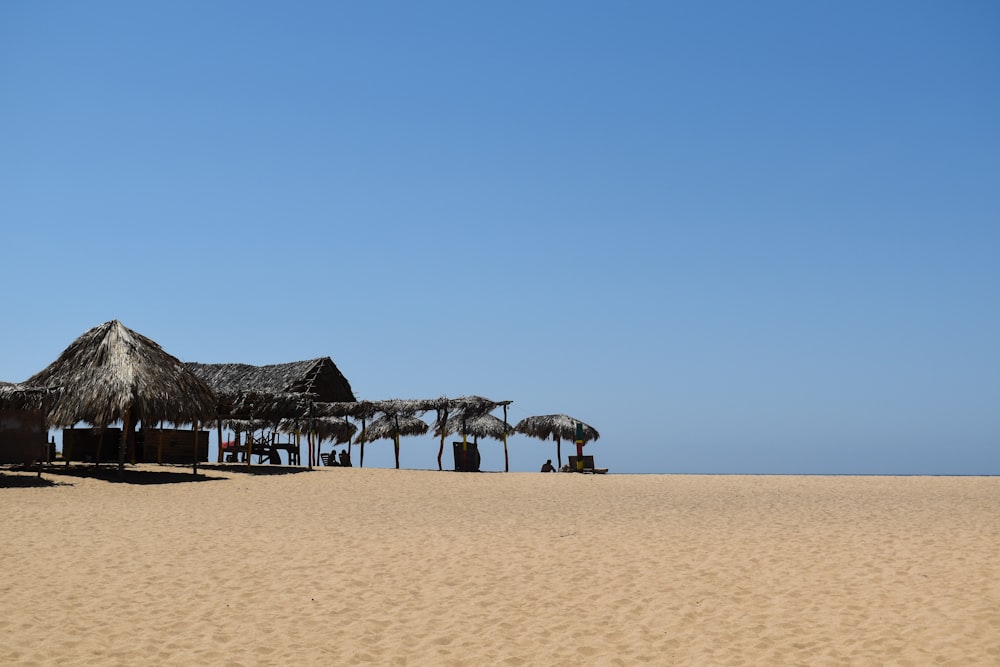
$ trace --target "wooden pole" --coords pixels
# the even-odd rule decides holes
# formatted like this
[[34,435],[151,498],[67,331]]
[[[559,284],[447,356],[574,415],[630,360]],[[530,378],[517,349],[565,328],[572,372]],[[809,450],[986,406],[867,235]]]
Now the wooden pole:
[[463,472],[467,471],[467,445],[466,422],[466,417],[463,412],[462,419],[462,463],[461,467]]
[[502,438],[504,450],[505,464],[505,472],[509,472],[509,462],[507,442],[507,435],[508,427],[507,418],[508,420],[507,410],[508,406],[504,404],[503,408],[504,414],[504,430]]
[[119,447],[118,468],[120,478],[124,479],[124,469],[126,452],[128,427],[130,419],[130,408],[127,408],[124,413],[123,418],[123,428],[122,435]]
[[310,399],[309,408],[309,420],[310,442],[309,451],[308,470],[312,470],[316,461],[316,452],[314,452],[313,444],[315,436],[314,409],[314,402]]
[[196,477],[198,473],[199,445],[199,432],[200,420],[196,419],[193,425],[194,447],[194,454],[193,473]]
[[[64,429],[63,438],[63,455],[66,466],[69,466],[72,454],[71,448],[67,446],[65,435],[65,431],[68,429]],[[74,430],[73,426],[70,426],[68,430]]]
[[252,413],[251,415],[251,422],[250,427],[252,430],[248,432],[247,445],[246,459],[248,470],[252,465],[252,458],[254,439],[255,428],[252,422]]
[[127,433],[129,446],[129,456],[131,464],[135,466],[136,460],[136,442],[134,430],[133,428],[129,428]]
[[216,414],[218,444],[217,463],[223,463],[223,429],[222,422],[217,409]]
[[448,409],[445,405],[443,412],[439,411],[438,415],[441,432],[440,441],[440,445],[437,460],[439,468],[439,471],[443,470],[442,463],[442,457],[444,449],[447,427]]
[[161,466],[163,462],[162,460],[163,440],[163,423],[162,419],[159,423],[158,434],[157,459],[157,463]]
[[364,462],[364,457],[366,437],[366,421],[364,417],[362,417],[361,447],[360,450],[360,467],[363,468]]
[[556,436],[557,448],[557,459],[559,468],[561,469],[562,465],[561,460],[561,447],[560,438]]
[[394,415],[394,421],[395,425],[394,438],[395,464],[395,468],[398,469],[400,468],[399,461],[399,432],[398,415]]

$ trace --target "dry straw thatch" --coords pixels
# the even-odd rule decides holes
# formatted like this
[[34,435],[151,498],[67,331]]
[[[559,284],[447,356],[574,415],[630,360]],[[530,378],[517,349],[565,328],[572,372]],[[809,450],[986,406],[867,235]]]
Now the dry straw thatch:
[[365,443],[381,439],[390,439],[394,440],[395,467],[399,469],[399,449],[400,437],[404,436],[421,435],[429,430],[428,425],[422,420],[414,416],[403,414],[385,414],[368,425],[357,438],[362,446],[362,458]]
[[35,411],[46,410],[58,395],[58,390],[40,387],[32,387],[21,384],[0,381],[0,410],[28,410]]
[[[481,437],[499,440],[514,433],[513,426],[490,414],[482,414],[465,417],[460,413],[448,419],[444,433],[446,435],[463,433],[477,439]],[[441,436],[440,425],[436,429],[436,435]]]
[[515,427],[515,431],[526,435],[544,440],[551,438],[555,440],[557,445],[557,459],[561,468],[561,440],[575,441],[578,422],[583,428],[583,443],[599,439],[599,432],[591,426],[575,418],[562,414],[553,414],[523,418]]
[[97,426],[106,426],[118,421],[134,423],[140,419],[148,425],[162,420],[180,425],[210,418],[214,415],[217,401],[215,392],[175,357],[165,352],[156,342],[126,327],[116,319],[88,330],[67,347],[55,362],[26,381],[26,385],[58,389],[60,393],[47,412],[48,427],[70,426],[81,421]]
[[286,419],[281,421],[277,426],[277,430],[284,433],[295,434],[310,429],[317,439],[318,443],[329,441],[339,444],[348,443],[357,431],[357,426],[342,418],[336,417],[314,417],[306,420]]
[[261,403],[266,396],[294,395],[305,396],[315,401],[328,402],[352,402],[356,400],[349,383],[329,356],[308,360],[260,366],[238,363],[222,364],[186,363],[187,367],[207,383],[225,401],[241,402],[245,403],[254,398]]

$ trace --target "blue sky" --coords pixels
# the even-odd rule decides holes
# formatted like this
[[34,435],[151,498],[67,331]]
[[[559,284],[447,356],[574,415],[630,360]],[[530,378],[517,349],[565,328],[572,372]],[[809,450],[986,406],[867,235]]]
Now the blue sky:
[[[78,334],[116,318],[184,360],[265,364],[330,355],[363,399],[478,394],[513,401],[510,418],[561,412],[586,420],[603,434],[588,450],[614,472],[1000,474],[1000,7],[993,2],[287,2],[7,2],[0,4],[0,257],[8,281],[0,337],[0,380],[20,381],[49,364]],[[551,444],[516,436],[510,443],[512,469],[533,470],[555,453]],[[428,437],[403,442],[403,466],[432,468],[437,446]],[[372,445],[365,463],[391,466],[391,445]],[[484,468],[502,469],[499,444],[482,445]]]

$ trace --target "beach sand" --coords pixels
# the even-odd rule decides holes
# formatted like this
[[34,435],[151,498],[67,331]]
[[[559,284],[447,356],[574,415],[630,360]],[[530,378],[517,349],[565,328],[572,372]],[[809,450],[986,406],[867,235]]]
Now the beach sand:
[[134,484],[47,473],[48,486],[31,486],[30,475],[7,471],[0,478],[2,509],[0,548],[0,660],[3,664],[186,665],[558,665],[841,665],[1000,665],[1000,478],[512,474],[331,468],[285,474],[255,474],[208,468],[200,481],[187,481],[190,469],[142,465],[129,471]]

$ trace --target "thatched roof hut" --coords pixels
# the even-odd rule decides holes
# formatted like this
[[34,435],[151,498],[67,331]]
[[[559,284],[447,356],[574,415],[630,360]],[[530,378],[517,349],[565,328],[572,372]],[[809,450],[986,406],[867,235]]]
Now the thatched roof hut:
[[27,380],[26,385],[60,389],[60,393],[46,417],[49,427],[70,426],[82,420],[98,427],[120,421],[191,423],[213,417],[217,400],[213,391],[176,358],[166,352],[154,341],[126,327],[116,319],[87,331],[67,347],[57,360]]
[[59,395],[47,411],[46,418],[48,427],[69,426],[81,421],[103,427],[121,420],[125,426],[119,456],[119,469],[124,468],[125,436],[139,419],[145,424],[165,421],[177,424],[194,423],[211,418],[215,413],[217,397],[210,387],[187,368],[181,361],[164,351],[156,342],[126,327],[116,319],[88,330],[67,347],[57,360],[24,382],[28,385],[60,389]]
[[58,390],[44,387],[34,387],[23,384],[0,381],[0,410],[42,410],[52,403],[58,395]]
[[[349,382],[329,356],[308,360],[260,366],[236,363],[222,364],[187,363],[188,368],[210,385],[220,397],[218,413],[221,418],[266,419],[276,426],[284,419],[305,420],[317,417],[316,402],[333,402],[352,403],[356,400]],[[315,444],[309,431],[309,468],[313,465]]]
[[583,443],[599,439],[599,432],[591,426],[575,418],[562,414],[551,414],[524,418],[514,427],[517,432],[544,440],[551,438],[555,440],[557,445],[557,457],[559,466],[561,467],[561,439],[575,441],[577,433],[577,424],[582,425]]
[[261,397],[280,395],[308,395],[313,401],[328,402],[352,402],[356,400],[349,382],[329,356],[308,360],[260,366],[234,363],[228,364],[209,364],[189,362],[185,365],[209,385],[223,400],[255,395]]
[[0,382],[0,463],[30,463],[48,458],[47,433],[44,418],[45,411],[57,395],[58,391],[5,382]]

